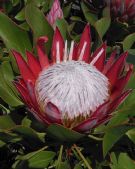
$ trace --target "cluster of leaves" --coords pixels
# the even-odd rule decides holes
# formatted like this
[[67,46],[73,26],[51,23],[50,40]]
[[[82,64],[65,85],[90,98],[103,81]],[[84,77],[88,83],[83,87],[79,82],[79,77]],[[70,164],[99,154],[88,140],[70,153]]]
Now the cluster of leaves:
[[[13,81],[18,74],[18,69],[14,59],[10,50],[15,49],[22,54],[25,59],[25,50],[33,50],[35,46],[35,40],[40,36],[45,35],[49,37],[49,40],[46,46],[46,51],[49,53],[51,46],[53,34],[53,29],[48,23],[45,17],[52,5],[53,0],[6,0],[1,5],[2,11],[0,15],[0,97],[0,163],[1,169],[24,169],[41,169],[45,168],[68,169],[72,168],[77,169],[81,169],[85,168],[92,169],[119,169],[134,169],[135,163],[135,118],[135,102],[134,104],[135,95],[134,91],[115,113],[114,117],[112,119],[107,125],[103,125],[97,128],[86,138],[83,134],[73,133],[67,129],[52,125],[47,129],[33,117],[22,103],[16,90],[13,84]],[[81,33],[87,21],[91,24],[91,28],[92,38],[94,42],[92,45],[92,50],[95,50],[103,41],[107,41],[108,49],[108,55],[113,49],[117,49],[118,52],[128,50],[130,62],[135,63],[134,54],[135,56],[135,51],[134,47],[135,37],[134,23],[130,24],[111,19],[108,7],[105,6],[105,4],[95,0],[94,3],[85,0],[79,1],[78,0],[72,1],[61,1],[61,4],[65,18],[56,20],[56,24],[65,39],[78,41]],[[135,76],[134,73],[127,87],[135,89]],[[56,136],[58,140],[54,137]]]

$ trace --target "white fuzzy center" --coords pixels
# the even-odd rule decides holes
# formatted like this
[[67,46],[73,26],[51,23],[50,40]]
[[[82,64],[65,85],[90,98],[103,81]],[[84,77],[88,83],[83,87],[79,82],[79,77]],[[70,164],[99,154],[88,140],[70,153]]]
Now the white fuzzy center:
[[47,69],[43,70],[40,74],[37,80],[35,89],[37,94],[37,99],[40,105],[42,102],[42,106],[44,110],[47,103],[50,102],[57,106],[60,111],[62,115],[62,119],[67,117],[72,119],[80,115],[84,117],[85,117],[91,113],[89,112],[91,112],[95,111],[98,106],[102,104],[108,99],[109,93],[109,83],[107,78],[93,66],[88,64],[81,61],[75,61],[71,61],[63,62],[55,64]]

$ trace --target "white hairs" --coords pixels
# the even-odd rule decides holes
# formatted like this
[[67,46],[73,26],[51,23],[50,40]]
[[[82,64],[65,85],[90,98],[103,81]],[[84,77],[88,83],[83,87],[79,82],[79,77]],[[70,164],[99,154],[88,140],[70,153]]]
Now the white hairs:
[[[91,112],[95,111],[98,106],[102,104],[108,99],[109,93],[109,83],[107,78],[93,66],[88,64],[81,61],[75,61],[71,61],[63,62],[56,64],[41,72],[37,80],[35,89],[37,94],[37,99],[39,103],[43,103],[43,107],[45,110],[46,103],[50,102],[57,106],[59,110],[60,110],[62,114],[62,118],[64,118],[68,116],[68,118],[72,119],[80,115],[84,116],[85,117],[91,113],[89,112]],[[64,60],[68,59],[66,58],[66,56]]]

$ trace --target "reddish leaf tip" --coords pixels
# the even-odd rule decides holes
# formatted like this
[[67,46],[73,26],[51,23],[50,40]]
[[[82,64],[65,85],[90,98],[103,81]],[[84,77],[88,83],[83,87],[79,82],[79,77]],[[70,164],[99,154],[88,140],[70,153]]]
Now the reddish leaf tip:
[[46,43],[48,41],[48,37],[46,36],[42,36],[37,39],[37,43]]

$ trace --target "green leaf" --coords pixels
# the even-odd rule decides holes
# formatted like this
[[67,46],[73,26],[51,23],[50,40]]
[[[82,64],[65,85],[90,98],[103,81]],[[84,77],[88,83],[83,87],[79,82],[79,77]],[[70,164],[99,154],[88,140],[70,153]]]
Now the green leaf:
[[13,91],[16,95],[17,97],[18,95],[18,93],[14,85],[13,86],[13,81],[15,78],[15,76],[14,76],[12,68],[9,62],[8,61],[4,61],[1,65],[1,72],[3,75],[3,77],[6,83],[9,87],[9,88],[13,90]]
[[48,0],[46,1],[44,1],[43,4],[42,10],[45,14],[46,13],[49,11],[49,5],[50,5]]
[[31,168],[36,168],[34,169],[40,168],[44,168],[48,166],[51,161],[52,161],[55,156],[55,153],[54,152],[46,151],[41,151],[43,152],[39,152],[39,153],[35,155],[31,158],[28,160],[29,164],[30,169]]
[[72,7],[72,3],[69,4],[65,6],[64,6],[63,10],[64,18],[68,17],[70,15],[71,7]]
[[97,30],[98,33],[101,39],[102,39],[102,38],[105,34],[109,28],[111,21],[109,17],[104,17],[100,19],[101,20],[96,21],[95,25],[94,25],[96,30]]
[[16,125],[12,119],[10,115],[2,115],[4,116],[0,116],[0,129],[9,129],[15,127]]
[[14,79],[14,75],[10,64],[8,61],[6,61],[2,63],[1,68],[2,66],[2,71],[6,80],[12,81]]
[[122,167],[120,168],[125,169],[123,168],[128,169],[126,168],[130,169],[134,169],[135,168],[135,164],[133,160],[130,159],[126,153],[121,153],[118,160],[118,164]]
[[98,16],[94,13],[93,14],[91,10],[90,12],[90,10],[86,5],[86,4],[82,2],[81,5],[83,12],[84,15],[87,21],[92,25],[94,25],[97,20],[98,20]]
[[[117,166],[117,158],[114,152],[112,152],[110,158],[111,156],[111,161],[115,167],[116,164]],[[112,166],[112,165],[111,164],[111,166]]]
[[83,163],[81,162],[77,164],[76,164],[74,168],[75,169],[83,169],[81,164]]
[[76,21],[82,22],[82,21],[81,17],[77,16],[72,16],[69,18],[73,21],[78,22]]
[[47,41],[45,48],[46,46],[46,50],[48,54],[49,53],[51,48],[53,35],[53,29],[49,24],[44,15],[33,3],[31,3],[27,5],[25,10],[26,16],[26,20],[29,25],[31,28],[34,34],[34,37],[37,38],[41,36],[47,36],[48,38],[48,43]]
[[13,74],[11,67],[9,63],[10,62],[5,61],[5,63],[4,61],[0,67],[0,96],[5,102],[11,106],[15,107],[18,106],[23,105],[23,104],[19,99],[17,95],[16,89],[15,88],[12,83],[14,77]]
[[111,164],[111,169],[134,169],[135,168],[135,164],[133,160],[130,159],[126,153],[120,153],[119,157],[117,158],[119,159],[117,159],[115,154],[113,152],[111,155],[111,162],[110,166]]
[[119,139],[129,130],[133,128],[132,126],[117,126],[119,127],[110,128],[105,134],[103,140],[103,153],[104,157],[106,156],[108,152]]
[[7,1],[4,5],[4,9],[7,14],[8,14],[12,11],[13,7],[13,5],[11,1]]
[[[50,151],[39,151],[38,149],[38,151],[30,153],[26,155],[21,157],[21,160],[25,160],[20,163],[22,164],[18,164],[21,165],[23,164],[21,163],[27,162],[26,163],[25,165],[29,168],[36,169],[38,168],[39,169],[41,168],[42,169],[48,166],[51,161],[52,161],[55,156],[55,153]],[[19,169],[19,167],[16,168]]]
[[130,140],[132,140],[135,145],[135,128],[130,130],[126,133]]
[[0,97],[9,105],[15,107],[22,105],[24,104],[14,95],[8,90],[6,90],[8,89],[0,85]]
[[69,38],[73,40],[78,43],[80,39],[80,33],[79,35],[75,32],[74,31],[75,23],[73,21],[73,23],[69,25],[67,29],[68,29],[68,32]]
[[69,163],[67,162],[69,161],[64,161],[63,163],[62,161],[57,169],[69,169],[70,167]]
[[103,10],[103,17],[107,17],[110,18],[110,8],[109,7],[105,7]]
[[3,142],[7,143],[11,142],[9,143],[13,142],[12,143],[14,142],[15,143],[21,140],[21,138],[16,135],[12,133],[6,132],[5,131],[3,132],[0,131],[0,140]]
[[123,47],[124,51],[127,51],[131,54],[135,55],[135,49],[131,49],[132,46],[135,42],[135,33],[133,33],[129,35],[124,39],[123,43]]
[[128,51],[128,55],[127,62],[132,64],[135,65],[135,49],[129,49]]
[[[43,139],[40,134],[41,133],[37,134],[39,133],[37,132],[33,129],[29,127],[23,126],[17,126],[13,128],[12,127],[12,131],[17,134],[23,137],[23,138],[27,140],[27,142],[28,142],[32,145],[36,145],[34,146],[42,144],[43,140]],[[43,137],[46,135],[42,135]]]
[[3,116],[5,114],[9,114],[10,112],[10,110],[4,106],[5,105],[0,104],[0,108],[2,111]]
[[124,104],[121,109],[120,108],[112,118],[108,124],[105,128],[105,130],[107,130],[113,127],[115,127],[124,123],[125,122],[127,122],[130,117],[134,117],[135,115],[135,110],[134,112],[135,106],[135,104],[134,103],[126,104],[125,102],[125,106]]
[[18,14],[17,12],[17,15],[15,17],[16,20],[20,21],[24,21],[25,19],[25,11],[24,7],[21,11],[20,10]]
[[68,24],[65,19],[57,19],[56,21],[56,25],[59,29],[62,35],[65,40],[67,39],[67,28]]
[[[21,53],[24,57],[25,55],[25,53],[26,49],[31,50],[31,45],[29,37],[27,32],[23,30],[18,26],[9,18],[4,14],[5,13],[0,12],[0,24],[1,22],[0,31],[0,36],[3,40],[6,46],[9,50],[14,49]],[[7,29],[8,28],[10,29]]]
[[128,90],[128,88],[135,89],[135,71],[130,78],[130,79],[126,87]]
[[19,4],[20,2],[20,0],[11,0],[13,4],[13,6],[15,6]]
[[6,145],[6,143],[0,140],[0,148]]
[[131,55],[135,55],[135,49],[129,49],[128,51]]
[[[38,7],[39,7],[44,4],[47,5],[48,0],[44,1],[46,0],[37,0],[39,1],[35,0],[24,0],[28,2],[26,4],[34,3],[33,4]],[[49,1],[50,3],[50,0]],[[51,0],[51,1],[52,1],[53,0]]]
[[128,115],[129,117],[133,117],[131,116],[135,115],[135,110],[134,112],[135,106],[135,105],[133,101],[135,98],[135,90],[132,91],[132,92],[127,98],[120,106],[120,111],[122,108],[122,113],[124,110],[126,117]]
[[60,125],[53,124],[51,125],[47,128],[47,131],[50,135],[51,136],[54,138],[55,138],[61,141],[68,142],[74,142],[84,137],[85,135],[79,133],[70,129],[66,128],[65,127]]
[[29,119],[28,118],[26,115],[22,121],[22,126],[29,127],[31,126],[32,121]]

